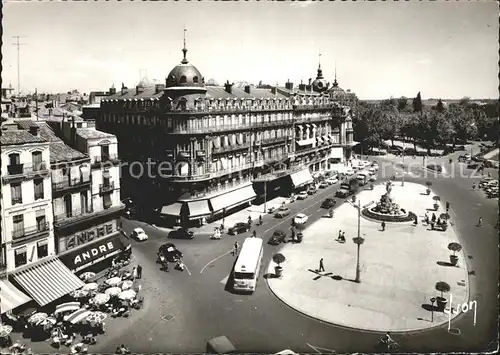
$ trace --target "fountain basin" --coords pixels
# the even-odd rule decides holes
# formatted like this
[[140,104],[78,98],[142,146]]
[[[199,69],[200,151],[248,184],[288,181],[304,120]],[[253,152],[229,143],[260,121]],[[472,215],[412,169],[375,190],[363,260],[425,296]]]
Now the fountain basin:
[[388,214],[375,211],[376,207],[366,208],[362,210],[362,214],[366,217],[372,219],[380,221],[391,222],[407,222],[414,221],[417,217],[415,213],[408,211],[404,213],[396,214]]

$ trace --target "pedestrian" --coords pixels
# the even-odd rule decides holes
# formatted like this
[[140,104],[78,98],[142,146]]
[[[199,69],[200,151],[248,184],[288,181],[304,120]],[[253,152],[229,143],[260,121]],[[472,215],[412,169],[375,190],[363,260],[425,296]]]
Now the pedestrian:
[[431,221],[434,222],[435,222],[437,218],[434,212],[432,215]]
[[323,262],[323,258],[321,258],[319,262],[319,272],[323,272],[325,271]]
[[382,221],[381,225],[382,229],[382,231],[385,231],[386,224],[385,221]]
[[254,238],[255,238],[257,234],[255,229],[254,231],[253,229],[252,236]]
[[137,267],[133,267],[132,273],[133,279],[134,281],[138,276]]
[[262,215],[259,215],[259,225],[262,225],[263,224]]
[[482,221],[483,223],[482,217],[479,217],[477,226],[480,227],[482,226]]
[[476,188],[476,183],[473,183],[472,185],[472,189],[475,190]]
[[113,258],[112,261],[112,268],[115,268],[116,266],[116,258]]
[[238,254],[239,244],[237,240],[234,244],[234,246],[233,255],[237,255]]
[[142,278],[142,267],[143,266],[139,265],[137,267],[137,278],[140,279]]
[[345,243],[345,231],[343,231],[342,234],[342,239]]
[[343,231],[339,230],[338,239],[340,240],[342,237],[342,232]]
[[417,226],[418,224],[418,219],[419,218],[415,217],[414,222],[414,226]]
[[489,171],[487,175],[488,175],[488,178],[491,178],[491,173]]
[[434,222],[431,222],[431,224],[430,222],[431,230],[434,230]]

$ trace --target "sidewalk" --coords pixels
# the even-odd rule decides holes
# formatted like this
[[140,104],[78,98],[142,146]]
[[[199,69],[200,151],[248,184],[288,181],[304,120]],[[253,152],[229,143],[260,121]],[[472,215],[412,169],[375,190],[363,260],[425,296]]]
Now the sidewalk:
[[[431,323],[430,298],[441,295],[435,289],[435,284],[440,281],[450,284],[454,307],[470,297],[466,282],[468,278],[463,251],[457,254],[459,258],[458,267],[447,266],[451,252],[446,248],[450,242],[458,242],[452,226],[445,232],[432,230],[422,222],[424,212],[434,204],[431,196],[424,195],[425,186],[407,182],[403,188],[398,183],[393,187],[392,195],[400,206],[417,214],[420,223],[415,227],[412,223],[387,223],[386,231],[381,231],[380,223],[361,219],[361,235],[365,240],[360,249],[361,283],[354,283],[356,267],[357,247],[352,238],[357,236],[357,211],[350,203],[344,203],[336,209],[334,219],[324,218],[314,223],[305,230],[302,244],[286,244],[280,252],[287,258],[283,265],[283,275],[280,279],[268,277],[269,287],[278,298],[296,310],[323,321],[359,329],[382,331],[404,331],[424,329],[447,323],[449,315],[434,311],[434,321]],[[385,189],[384,185],[377,185],[373,191],[365,190],[358,195],[362,206],[372,201],[378,202]],[[336,241],[339,230],[346,231],[346,244],[341,244]],[[325,272],[317,273],[320,258],[324,258]],[[271,263],[267,273],[274,274],[275,263]],[[445,297],[450,298],[449,292]]]
[[[247,222],[249,215],[253,221],[257,221],[260,216],[264,217],[267,213],[264,209],[264,203],[258,205],[252,205],[226,217],[224,223],[226,228],[231,227],[238,222]],[[204,225],[198,228],[190,228],[196,234],[208,234],[213,233],[215,227],[219,227],[222,223],[223,219],[222,218],[215,221]],[[267,201],[265,205],[266,209],[273,207],[280,207],[282,203],[289,204],[289,198],[279,197],[274,198],[274,199]],[[173,229],[157,226],[152,226],[165,232],[169,232]]]

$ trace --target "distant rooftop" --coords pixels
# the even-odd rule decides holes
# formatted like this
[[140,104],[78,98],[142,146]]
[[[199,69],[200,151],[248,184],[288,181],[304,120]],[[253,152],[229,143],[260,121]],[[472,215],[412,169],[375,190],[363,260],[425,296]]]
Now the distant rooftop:
[[90,128],[77,128],[76,133],[83,138],[88,139],[112,138],[116,137],[115,136],[111,134],[106,133]]
[[48,141],[41,137],[35,136],[25,130],[3,130],[1,134],[0,141],[1,145],[19,145],[33,143],[47,143]]
[[55,143],[50,143],[50,159],[51,163],[64,162],[83,159],[85,158],[89,158],[88,156],[74,149],[62,142]]
[[36,121],[29,119],[21,119],[15,121],[21,129],[28,130],[30,126],[37,125],[40,127],[40,136],[46,140],[52,143],[53,142],[62,142],[62,139],[58,137],[46,122],[40,121]]

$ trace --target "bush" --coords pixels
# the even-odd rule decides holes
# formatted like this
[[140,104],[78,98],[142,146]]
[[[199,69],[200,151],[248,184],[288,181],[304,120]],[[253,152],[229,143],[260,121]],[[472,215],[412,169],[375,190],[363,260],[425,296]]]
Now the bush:
[[453,255],[455,255],[456,252],[460,252],[462,250],[462,246],[459,243],[453,242],[448,245],[448,249],[451,251],[453,251]]
[[285,262],[286,259],[284,255],[280,253],[278,253],[274,255],[272,259],[273,259],[273,263],[274,261],[279,267],[281,263]]
[[450,285],[443,281],[441,281],[436,283],[435,288],[437,291],[441,292],[441,297],[443,297],[443,293],[445,292],[449,292],[450,290]]

